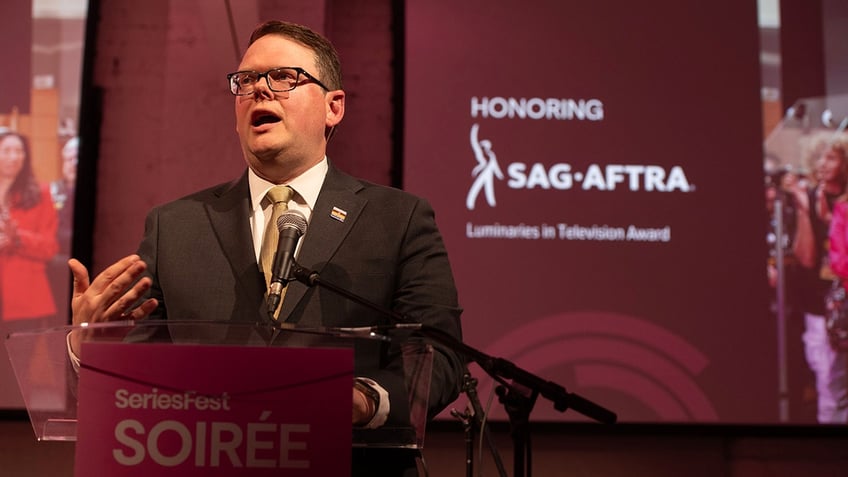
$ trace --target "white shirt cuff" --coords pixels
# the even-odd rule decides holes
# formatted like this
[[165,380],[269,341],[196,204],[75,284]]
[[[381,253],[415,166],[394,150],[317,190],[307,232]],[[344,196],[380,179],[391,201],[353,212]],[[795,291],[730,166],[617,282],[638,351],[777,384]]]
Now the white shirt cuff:
[[369,429],[373,429],[378,428],[386,422],[390,411],[390,405],[388,392],[374,380],[363,377],[357,377],[356,379],[362,383],[366,384],[379,394],[380,398],[378,407],[372,419],[362,427]]
[[66,343],[68,356],[71,362],[74,372],[78,375],[80,368],[80,358],[73,352],[71,344],[70,336],[73,331],[66,334]]

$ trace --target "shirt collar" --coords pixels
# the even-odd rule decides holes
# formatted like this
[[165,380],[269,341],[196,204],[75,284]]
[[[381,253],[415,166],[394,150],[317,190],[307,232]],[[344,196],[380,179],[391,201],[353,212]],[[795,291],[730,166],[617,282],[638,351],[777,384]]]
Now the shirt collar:
[[[296,201],[299,203],[303,201],[310,211],[313,210],[319,193],[328,169],[328,161],[326,155],[321,161],[285,185],[289,186],[301,197]],[[261,203],[270,188],[276,185],[258,176],[252,169],[248,168],[248,178],[252,209],[256,210],[261,207]]]

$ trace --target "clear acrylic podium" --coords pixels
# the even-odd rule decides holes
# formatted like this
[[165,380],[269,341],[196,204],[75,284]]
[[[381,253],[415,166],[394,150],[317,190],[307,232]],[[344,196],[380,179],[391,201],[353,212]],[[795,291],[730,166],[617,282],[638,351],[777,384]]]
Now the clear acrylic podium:
[[[67,352],[69,340],[121,343],[131,347],[135,343],[168,343],[178,346],[185,344],[266,347],[270,346],[344,348],[377,341],[388,343],[390,338],[358,329],[302,328],[294,327],[281,329],[252,323],[199,321],[145,320],[140,322],[127,321],[91,324],[86,326],[68,326],[13,333],[6,339],[6,347],[37,439],[45,441],[75,441],[77,437],[77,374]],[[410,419],[408,424],[383,427],[375,430],[353,429],[352,442],[353,447],[378,447],[419,449],[423,448],[433,354],[432,346],[420,340],[409,339],[391,343],[402,356],[404,379],[408,392]],[[303,363],[291,363],[293,367]]]

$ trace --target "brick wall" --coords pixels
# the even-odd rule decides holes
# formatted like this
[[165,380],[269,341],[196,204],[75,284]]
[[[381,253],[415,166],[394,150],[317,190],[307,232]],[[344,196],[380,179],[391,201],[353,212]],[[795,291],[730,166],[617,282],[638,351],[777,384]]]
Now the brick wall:
[[143,232],[143,218],[152,206],[238,176],[245,169],[234,127],[233,100],[226,89],[225,75],[236,67],[251,30],[260,19],[279,18],[307,24],[327,35],[337,45],[343,64],[347,94],[346,115],[329,148],[329,157],[348,172],[378,183],[390,184],[392,145],[392,70],[391,3],[383,0],[364,0],[327,2],[285,1],[233,2],[236,31],[231,30],[224,3],[199,0],[153,0],[142,2],[102,2],[94,82],[104,93],[92,270],[99,270],[123,256],[134,251]]

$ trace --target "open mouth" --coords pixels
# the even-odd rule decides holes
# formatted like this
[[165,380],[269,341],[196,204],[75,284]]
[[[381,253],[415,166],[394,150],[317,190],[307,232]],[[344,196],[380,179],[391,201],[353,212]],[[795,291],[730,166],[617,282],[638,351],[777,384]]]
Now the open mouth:
[[272,113],[268,112],[261,111],[253,113],[251,120],[251,125],[255,127],[261,126],[266,124],[270,124],[277,123],[281,121],[280,117]]

